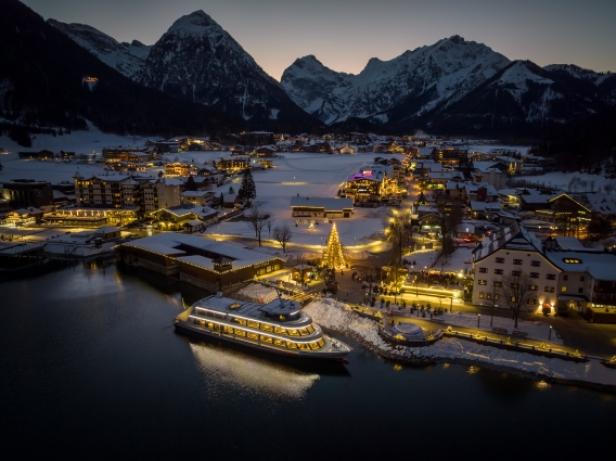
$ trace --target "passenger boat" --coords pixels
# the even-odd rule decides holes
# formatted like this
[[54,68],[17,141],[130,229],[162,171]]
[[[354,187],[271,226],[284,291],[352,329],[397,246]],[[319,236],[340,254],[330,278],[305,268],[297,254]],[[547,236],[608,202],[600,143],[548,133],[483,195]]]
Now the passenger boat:
[[307,315],[302,312],[301,307],[297,302],[279,297],[266,304],[259,304],[216,295],[202,298],[176,317],[175,324],[176,331],[208,338],[216,338],[226,342],[273,354],[282,357],[323,361],[343,361],[351,349],[343,342],[325,335],[317,324]]

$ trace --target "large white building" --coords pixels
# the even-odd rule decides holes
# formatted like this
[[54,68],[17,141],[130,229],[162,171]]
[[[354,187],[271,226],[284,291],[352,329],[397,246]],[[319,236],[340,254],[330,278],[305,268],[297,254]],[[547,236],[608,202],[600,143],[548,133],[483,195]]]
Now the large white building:
[[526,296],[526,307],[531,310],[541,305],[556,305],[559,276],[562,271],[559,267],[555,265],[543,254],[541,242],[532,234],[521,228],[518,232],[508,228],[501,234],[496,235],[492,241],[482,243],[475,252],[474,263],[474,280],[472,301],[475,305],[508,307],[502,298],[504,294],[503,285],[507,283],[514,283],[520,279],[528,280],[528,292]]
[[513,230],[509,228],[475,248],[473,266],[474,278],[472,300],[473,304],[492,307],[510,307],[503,297],[510,294],[505,285],[522,281],[525,285],[524,297],[526,309],[531,310],[548,305],[563,311],[573,309],[595,318],[600,314],[616,315],[616,254],[585,247],[578,240],[568,237],[562,237],[541,241],[532,233],[523,228]]

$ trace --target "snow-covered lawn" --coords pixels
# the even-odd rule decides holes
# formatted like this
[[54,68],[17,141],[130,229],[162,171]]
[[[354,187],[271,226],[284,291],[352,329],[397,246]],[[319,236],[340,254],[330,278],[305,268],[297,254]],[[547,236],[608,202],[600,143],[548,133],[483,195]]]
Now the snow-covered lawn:
[[[61,150],[78,154],[89,154],[93,152],[101,153],[103,148],[123,146],[143,146],[148,138],[137,136],[127,136],[108,133],[104,133],[94,126],[90,124],[88,130],[80,131],[74,131],[69,134],[55,136],[47,134],[40,134],[32,136],[32,147],[26,147],[21,146],[7,136],[0,136],[0,148],[3,148],[10,153],[16,153],[22,151],[39,151],[44,149],[56,152]],[[0,154],[0,159],[5,159]]]
[[434,265],[440,253],[440,249],[432,249],[428,250],[418,250],[408,254],[404,256],[404,261],[410,265],[411,270],[418,271],[430,268]]
[[473,247],[457,247],[452,254],[440,257],[433,266],[443,272],[449,272],[470,271],[472,267],[472,255]]
[[162,155],[162,160],[165,162],[172,162],[179,161],[185,163],[191,163],[191,162],[200,167],[206,165],[212,168],[212,162],[222,158],[231,158],[232,156],[231,151],[185,151],[187,152],[173,153],[167,153]]
[[616,386],[616,370],[610,369],[602,365],[599,360],[591,359],[586,362],[578,362],[497,348],[457,338],[444,338],[429,346],[415,348],[398,346],[395,350],[378,335],[378,326],[376,322],[363,318],[345,308],[344,304],[331,299],[320,299],[309,304],[303,309],[315,322],[326,328],[346,334],[357,335],[378,350],[403,359],[426,359],[464,361],[528,373],[542,377],[572,382],[584,382],[612,386]]
[[102,164],[86,164],[45,161],[19,159],[17,153],[11,153],[6,155],[0,155],[0,161],[4,167],[0,173],[0,182],[15,179],[29,179],[49,181],[53,184],[56,184],[67,181],[72,183],[74,176],[78,173],[83,176],[98,175],[106,173]]
[[142,137],[117,135],[102,132],[90,124],[90,129],[86,131],[74,131],[70,134],[58,136],[46,135],[34,135],[31,147],[22,147],[6,136],[0,137],[0,148],[4,148],[8,153],[1,154],[0,158],[3,168],[0,172],[0,180],[23,179],[46,180],[55,184],[64,181],[72,182],[76,173],[86,176],[93,174],[104,174],[104,168],[102,164],[83,164],[75,162],[70,163],[49,161],[25,160],[19,159],[18,152],[33,152],[45,149],[56,153],[61,150],[78,154],[89,154],[94,153],[101,154],[103,148],[122,146],[143,146],[147,139]]
[[[257,171],[253,173],[257,191],[257,200],[265,211],[271,213],[272,229],[277,225],[288,224],[293,234],[292,242],[321,245],[325,243],[331,227],[328,223],[322,222],[310,229],[306,224],[295,226],[295,221],[291,216],[290,199],[296,195],[315,197],[335,197],[340,186],[349,175],[364,165],[372,164],[374,159],[379,154],[365,153],[348,156],[306,153],[283,153],[273,161],[274,169]],[[353,218],[336,220],[340,237],[343,244],[356,244],[374,239],[383,229],[384,219],[388,212],[387,206],[378,208],[354,208]],[[248,222],[225,222],[209,228],[208,232],[254,238],[254,232]],[[239,187],[239,181],[233,184],[235,192]],[[229,185],[224,185],[221,190],[228,190]]]
[[567,192],[616,192],[616,188],[614,185],[614,180],[598,175],[576,172],[551,172],[540,175],[532,176],[521,176],[514,179],[524,181],[532,184],[545,186],[555,188]]

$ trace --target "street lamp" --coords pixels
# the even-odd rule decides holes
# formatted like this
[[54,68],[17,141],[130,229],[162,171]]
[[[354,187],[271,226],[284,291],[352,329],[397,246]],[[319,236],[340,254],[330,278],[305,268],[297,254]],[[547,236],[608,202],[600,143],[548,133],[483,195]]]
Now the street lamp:
[[481,327],[480,326],[481,315],[479,312],[477,315],[477,328]]
[[549,328],[548,341],[552,340],[551,339],[552,333],[552,329],[553,329],[552,325],[549,325]]

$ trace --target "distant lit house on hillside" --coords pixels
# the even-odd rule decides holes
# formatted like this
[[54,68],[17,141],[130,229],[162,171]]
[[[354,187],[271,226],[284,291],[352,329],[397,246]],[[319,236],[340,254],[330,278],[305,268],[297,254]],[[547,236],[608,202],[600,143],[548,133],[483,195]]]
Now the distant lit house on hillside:
[[102,153],[103,159],[106,167],[115,171],[124,172],[144,172],[148,167],[153,166],[153,153],[150,151],[145,151],[141,149],[129,148],[105,148]]
[[227,174],[236,174],[250,168],[250,159],[247,157],[238,157],[234,156],[230,158],[220,158],[214,162],[215,167],[219,172],[223,172]]
[[198,174],[198,168],[195,164],[191,163],[175,162],[165,164],[164,169],[164,175],[167,177],[174,177],[179,176],[181,177],[194,176]]

